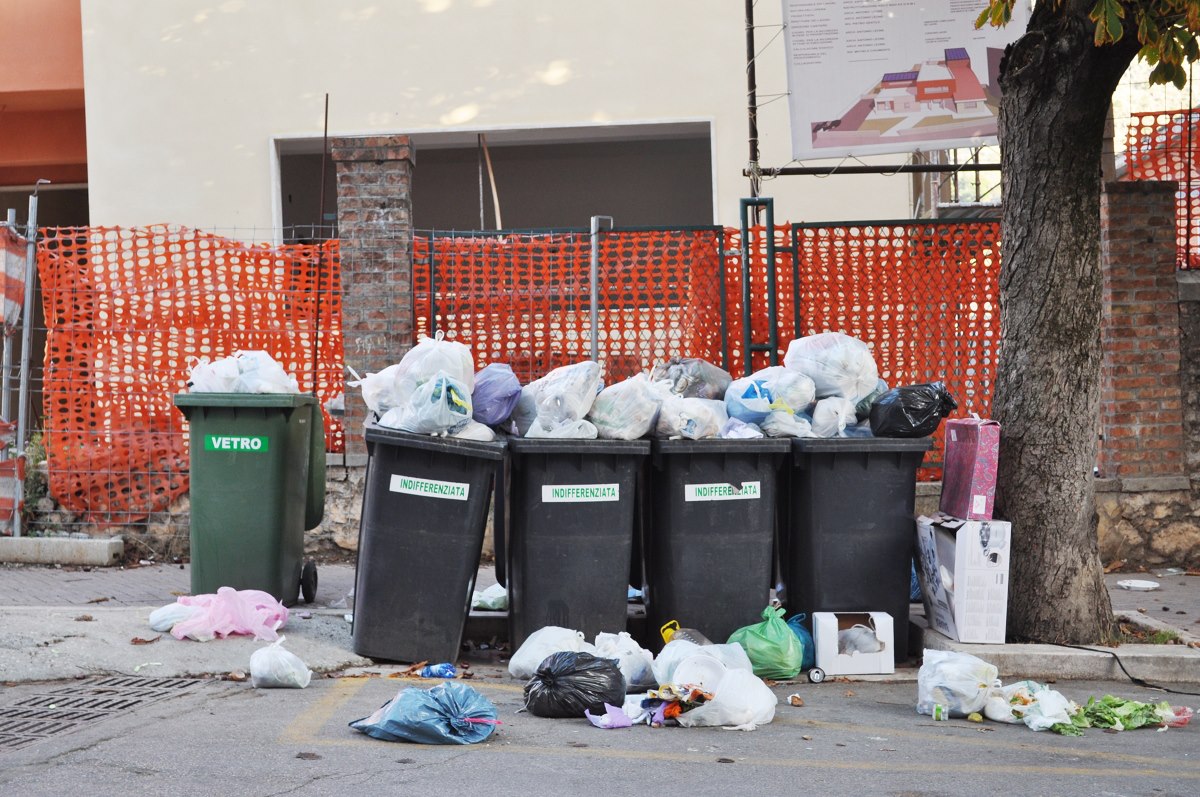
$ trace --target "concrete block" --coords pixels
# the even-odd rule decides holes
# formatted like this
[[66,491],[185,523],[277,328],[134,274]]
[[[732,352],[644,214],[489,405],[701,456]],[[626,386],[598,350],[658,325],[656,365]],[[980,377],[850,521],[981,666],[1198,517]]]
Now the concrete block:
[[0,537],[0,562],[35,564],[48,564],[94,566],[115,566],[122,562],[124,554],[124,544],[121,538],[100,538],[78,539],[59,537]]

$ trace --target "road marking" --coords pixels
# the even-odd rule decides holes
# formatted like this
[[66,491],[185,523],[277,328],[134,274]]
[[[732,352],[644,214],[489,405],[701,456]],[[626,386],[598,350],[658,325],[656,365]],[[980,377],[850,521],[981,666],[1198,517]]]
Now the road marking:
[[[1160,766],[1169,764],[1173,767],[1195,768],[1200,775],[1200,760],[1173,760],[1150,756],[1073,748],[1046,748],[1036,739],[1018,742],[999,739],[993,734],[974,736],[955,737],[923,731],[891,727],[862,725],[814,720],[800,720],[777,716],[773,724],[799,726],[871,736],[884,736],[914,738],[925,740],[933,739],[955,745],[1007,749],[1027,752],[1032,749],[1081,758],[1093,758],[1113,761]],[[930,719],[927,724],[933,729],[943,729],[942,725],[935,725]],[[1092,729],[1086,733],[1101,733],[1101,729]],[[963,727],[960,725],[952,725],[948,727]]]
[[[1077,766],[968,763],[964,764],[938,763],[938,771],[968,776],[982,774],[1063,776],[1200,780],[1199,762],[1064,747],[1056,749],[1041,747],[1043,754],[1144,764],[1143,768],[1097,768],[1091,765]],[[317,735],[336,713],[370,681],[407,679],[371,678],[338,678],[328,693],[292,722],[279,737],[281,743],[309,746],[334,747],[358,745],[372,741],[364,735],[345,738],[321,739]],[[464,752],[503,754],[512,753],[549,756],[591,757],[619,760],[669,762],[696,764],[713,763],[711,756],[665,751],[627,750],[594,747],[580,748],[535,746],[506,743],[493,736],[487,742],[463,747]],[[816,728],[847,733],[912,738],[958,746],[1003,748],[1026,752],[1037,746],[1037,742],[1010,742],[990,736],[986,738],[956,737],[925,731],[777,717],[773,724]],[[790,758],[754,757],[739,758],[738,763],[745,766],[886,772],[927,772],[929,764],[900,761],[836,761],[798,755]],[[501,683],[471,682],[479,691],[522,692],[524,685]]]
[[280,743],[308,745],[321,742],[315,738],[320,730],[346,702],[361,690],[370,679],[362,678],[341,678],[334,683],[329,691],[304,712],[298,716],[284,729],[279,738]]

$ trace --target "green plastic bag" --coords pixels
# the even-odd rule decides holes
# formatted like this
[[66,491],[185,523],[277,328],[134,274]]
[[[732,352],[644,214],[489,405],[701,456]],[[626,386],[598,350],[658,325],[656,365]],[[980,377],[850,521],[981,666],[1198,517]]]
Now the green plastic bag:
[[753,666],[754,675],[775,680],[787,680],[796,677],[802,668],[804,651],[802,643],[782,619],[785,611],[782,607],[768,607],[762,611],[763,622],[738,629],[731,634],[727,643],[740,643],[745,650]]

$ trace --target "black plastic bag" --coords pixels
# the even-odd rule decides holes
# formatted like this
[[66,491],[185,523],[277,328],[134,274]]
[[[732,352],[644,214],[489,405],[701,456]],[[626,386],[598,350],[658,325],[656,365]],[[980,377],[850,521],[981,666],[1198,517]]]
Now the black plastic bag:
[[536,716],[548,718],[583,718],[587,710],[601,714],[605,712],[605,703],[617,706],[624,704],[626,689],[624,678],[616,661],[597,657],[587,653],[564,651],[547,656],[525,687],[525,703],[528,710]]
[[957,408],[957,403],[941,381],[927,384],[893,388],[878,398],[870,408],[870,427],[875,437],[914,438],[929,436],[936,431],[942,418],[947,416]]

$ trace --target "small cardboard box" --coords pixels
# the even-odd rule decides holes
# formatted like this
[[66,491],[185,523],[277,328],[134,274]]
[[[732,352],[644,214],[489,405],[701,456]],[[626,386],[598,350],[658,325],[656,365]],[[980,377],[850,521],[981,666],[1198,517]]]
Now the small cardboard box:
[[922,516],[917,521],[918,578],[921,585],[926,618],[932,628],[950,638],[965,643],[1003,644],[1005,640],[1011,537],[1011,526],[1007,521],[958,519],[940,513],[931,518]]
[[990,520],[993,514],[999,453],[1000,426],[996,421],[977,418],[961,418],[946,420],[943,478],[939,509],[950,516],[966,519]]
[[[887,612],[813,612],[813,632],[815,647],[815,665],[829,675],[874,674],[894,674],[894,641],[893,618]],[[872,630],[881,648],[875,652],[839,653],[839,632],[850,629],[857,625],[862,625]]]

